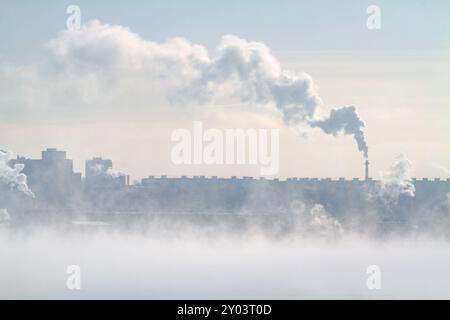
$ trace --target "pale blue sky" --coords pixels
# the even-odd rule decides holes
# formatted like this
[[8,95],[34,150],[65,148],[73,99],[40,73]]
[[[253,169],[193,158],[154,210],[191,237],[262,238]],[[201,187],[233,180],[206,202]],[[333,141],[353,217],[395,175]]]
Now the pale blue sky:
[[[92,19],[98,19],[102,22],[127,26],[146,39],[159,41],[176,36],[183,36],[212,48],[223,34],[237,34],[242,37],[267,43],[275,51],[320,50],[447,50],[450,46],[450,18],[450,1],[445,0],[423,1],[377,1],[355,0],[333,1],[329,0],[309,1],[288,0],[272,1],[265,0],[251,1],[234,0],[220,1],[197,0],[187,1],[178,0],[150,1],[88,1],[54,1],[2,0],[0,12],[0,55],[10,61],[31,60],[43,51],[41,45],[54,36],[65,27],[66,15],[65,10],[70,3],[80,5],[82,12],[82,23]],[[382,29],[378,31],[370,31],[365,27],[366,9],[369,4],[376,4],[382,8]]]

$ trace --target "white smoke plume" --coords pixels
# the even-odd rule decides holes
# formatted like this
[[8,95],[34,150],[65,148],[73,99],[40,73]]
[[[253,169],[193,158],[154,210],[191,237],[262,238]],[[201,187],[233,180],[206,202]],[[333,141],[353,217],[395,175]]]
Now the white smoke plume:
[[13,167],[9,166],[9,161],[14,158],[12,153],[7,151],[0,150],[0,182],[6,185],[12,189],[18,190],[22,192],[26,195],[35,198],[34,193],[30,189],[27,184],[27,179],[26,175],[22,173],[24,166],[23,164],[15,164]]
[[140,74],[164,84],[168,87],[167,94],[170,101],[184,104],[195,103],[209,103],[219,96],[230,96],[243,103],[257,103],[264,104],[273,103],[281,113],[286,123],[296,123],[314,115],[315,110],[321,101],[316,92],[314,84],[310,76],[304,73],[297,73],[283,70],[279,62],[271,53],[269,48],[262,43],[245,40],[233,35],[224,36],[216,49],[215,55],[211,56],[206,48],[182,38],[175,38],[162,43],[157,43],[144,40],[124,27],[106,25],[96,21],[86,23],[79,31],[66,30],[48,44],[56,60],[52,64],[60,70],[90,73],[94,72],[109,76],[119,73],[123,76]]
[[411,176],[412,164],[404,154],[400,154],[394,161],[389,171],[382,175],[381,179],[372,195],[383,199],[387,202],[392,203],[396,203],[401,195],[412,197],[416,196],[415,195],[415,187],[411,180]]
[[365,158],[368,158],[368,148],[363,129],[365,125],[358,115],[355,106],[347,106],[340,108],[331,110],[330,115],[326,118],[322,120],[314,120],[309,122],[312,127],[320,127],[325,133],[334,135],[335,136],[339,134],[352,135],[356,141],[359,151],[363,152]]
[[213,88],[224,84],[234,86],[234,94],[238,94],[241,101],[259,103],[273,103],[281,113],[285,122],[289,124],[296,124],[308,118],[313,116],[321,101],[315,90],[315,86],[310,76],[304,73],[298,74],[281,69],[280,64],[272,54],[267,46],[261,43],[247,41],[234,36],[224,36],[218,48],[216,57],[212,59],[202,76],[206,88]]
[[[50,105],[60,105],[59,101],[63,100],[73,104],[73,113],[87,105],[93,106],[89,110],[92,117],[95,111],[102,117],[114,114],[113,105],[124,115],[136,114],[130,108],[140,112],[148,108],[148,100],[158,104],[160,99],[179,105],[213,105],[221,102],[256,105],[274,111],[280,115],[285,124],[293,126],[308,125],[321,128],[327,134],[336,135],[340,133],[354,136],[358,144],[358,148],[367,156],[367,147],[362,130],[365,124],[359,119],[354,106],[332,110],[328,119],[316,119],[316,113],[323,103],[309,74],[284,69],[265,44],[258,42],[245,40],[233,35],[224,36],[214,52],[210,53],[205,47],[182,38],[176,38],[160,43],[145,40],[125,27],[114,25],[103,24],[97,21],[90,21],[82,26],[80,30],[65,30],[47,44],[51,54],[47,63],[31,73],[30,85],[35,87],[41,78],[46,78],[43,87],[59,91],[55,93],[48,93],[43,97],[31,97],[27,100],[49,106],[48,98],[58,100]],[[34,93],[47,92],[41,88],[29,91]],[[109,91],[108,97],[98,95],[103,91]],[[65,97],[68,92],[74,96]],[[58,82],[58,87],[50,85]]]

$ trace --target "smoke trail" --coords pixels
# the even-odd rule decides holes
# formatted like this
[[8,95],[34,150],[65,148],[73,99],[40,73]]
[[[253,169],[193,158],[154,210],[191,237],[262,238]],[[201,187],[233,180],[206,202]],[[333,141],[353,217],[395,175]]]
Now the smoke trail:
[[[252,104],[267,107],[278,112],[286,125],[299,126],[304,124],[322,128],[325,133],[335,135],[339,133],[353,135],[357,142],[359,150],[367,157],[368,150],[362,129],[365,124],[359,119],[354,106],[333,110],[327,119],[316,119],[315,115],[323,103],[309,74],[284,69],[267,45],[259,42],[246,40],[234,35],[223,36],[216,49],[211,53],[204,46],[193,43],[183,38],[173,38],[161,43],[148,41],[123,26],[103,24],[98,21],[89,21],[78,30],[65,30],[49,42],[47,47],[50,51],[49,60],[41,66],[41,70],[25,87],[35,87],[39,80],[44,80],[44,84],[54,83],[56,79],[61,79],[62,87],[54,88],[54,93],[46,92],[46,96],[59,97],[53,104],[58,105],[63,96],[65,101],[79,101],[77,107],[85,105],[100,108],[103,102],[106,112],[100,113],[102,117],[111,112],[112,101],[135,101],[129,107],[144,110],[147,106],[139,105],[140,101],[154,100],[160,98],[172,104],[184,105],[201,105],[214,104],[221,101]],[[106,88],[111,94],[106,98],[98,95],[98,88]],[[80,93],[66,98],[65,94],[74,94],[74,87]],[[117,104],[118,111],[123,108],[123,104]],[[34,97],[28,101],[40,101]],[[43,91],[36,88],[33,92]],[[64,86],[70,86],[70,91]]]
[[144,40],[140,36],[121,26],[114,26],[103,24],[97,21],[90,21],[76,31],[66,30],[50,42],[48,46],[52,54],[49,65],[58,72],[82,75],[91,74],[104,80],[122,81],[130,76],[144,78],[148,85],[154,82],[161,86],[170,103],[183,104],[209,104],[219,97],[232,97],[243,103],[274,104],[287,123],[295,123],[313,115],[321,101],[315,90],[314,84],[310,76],[304,73],[283,70],[279,62],[265,44],[253,41],[248,41],[233,35],[223,36],[214,53],[210,54],[204,46],[192,43],[184,38],[174,38],[161,43]]
[[265,103],[273,103],[281,114],[286,124],[295,124],[313,116],[317,108],[321,104],[321,100],[316,91],[312,78],[307,73],[296,73],[282,69],[280,63],[272,54],[265,44],[251,41],[247,41],[236,36],[228,35],[223,37],[218,47],[216,56],[202,72],[201,81],[203,87],[215,90],[219,87],[232,87],[233,95],[238,97],[242,102]]
[[9,166],[9,161],[13,159],[13,156],[11,152],[0,150],[0,182],[1,182],[7,185],[12,189],[16,189],[22,192],[26,195],[30,197],[35,197],[34,193],[31,191],[27,184],[27,179],[26,175],[22,173],[24,166],[23,164],[17,164],[12,167]]
[[368,148],[363,129],[365,125],[358,115],[355,106],[345,106],[341,108],[331,110],[330,115],[326,118],[322,120],[313,120],[308,123],[313,127],[319,127],[327,134],[331,134],[335,136],[339,134],[353,135],[358,147],[359,151],[363,152],[365,158],[368,158]]

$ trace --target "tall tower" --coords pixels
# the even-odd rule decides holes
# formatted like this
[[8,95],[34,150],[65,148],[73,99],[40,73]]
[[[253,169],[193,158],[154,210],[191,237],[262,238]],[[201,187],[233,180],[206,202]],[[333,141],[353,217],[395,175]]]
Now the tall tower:
[[369,180],[369,162],[367,158],[365,161],[365,179],[366,181]]

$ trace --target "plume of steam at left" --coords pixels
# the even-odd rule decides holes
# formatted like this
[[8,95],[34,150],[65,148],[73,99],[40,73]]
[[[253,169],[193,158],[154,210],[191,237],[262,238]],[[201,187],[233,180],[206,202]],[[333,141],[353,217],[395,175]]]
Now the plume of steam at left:
[[8,151],[0,150],[0,182],[7,185],[12,189],[15,189],[21,192],[30,197],[34,198],[35,196],[31,189],[27,186],[27,179],[26,175],[22,172],[24,168],[24,164],[15,164],[12,168],[9,164],[10,160],[14,159],[14,154]]

